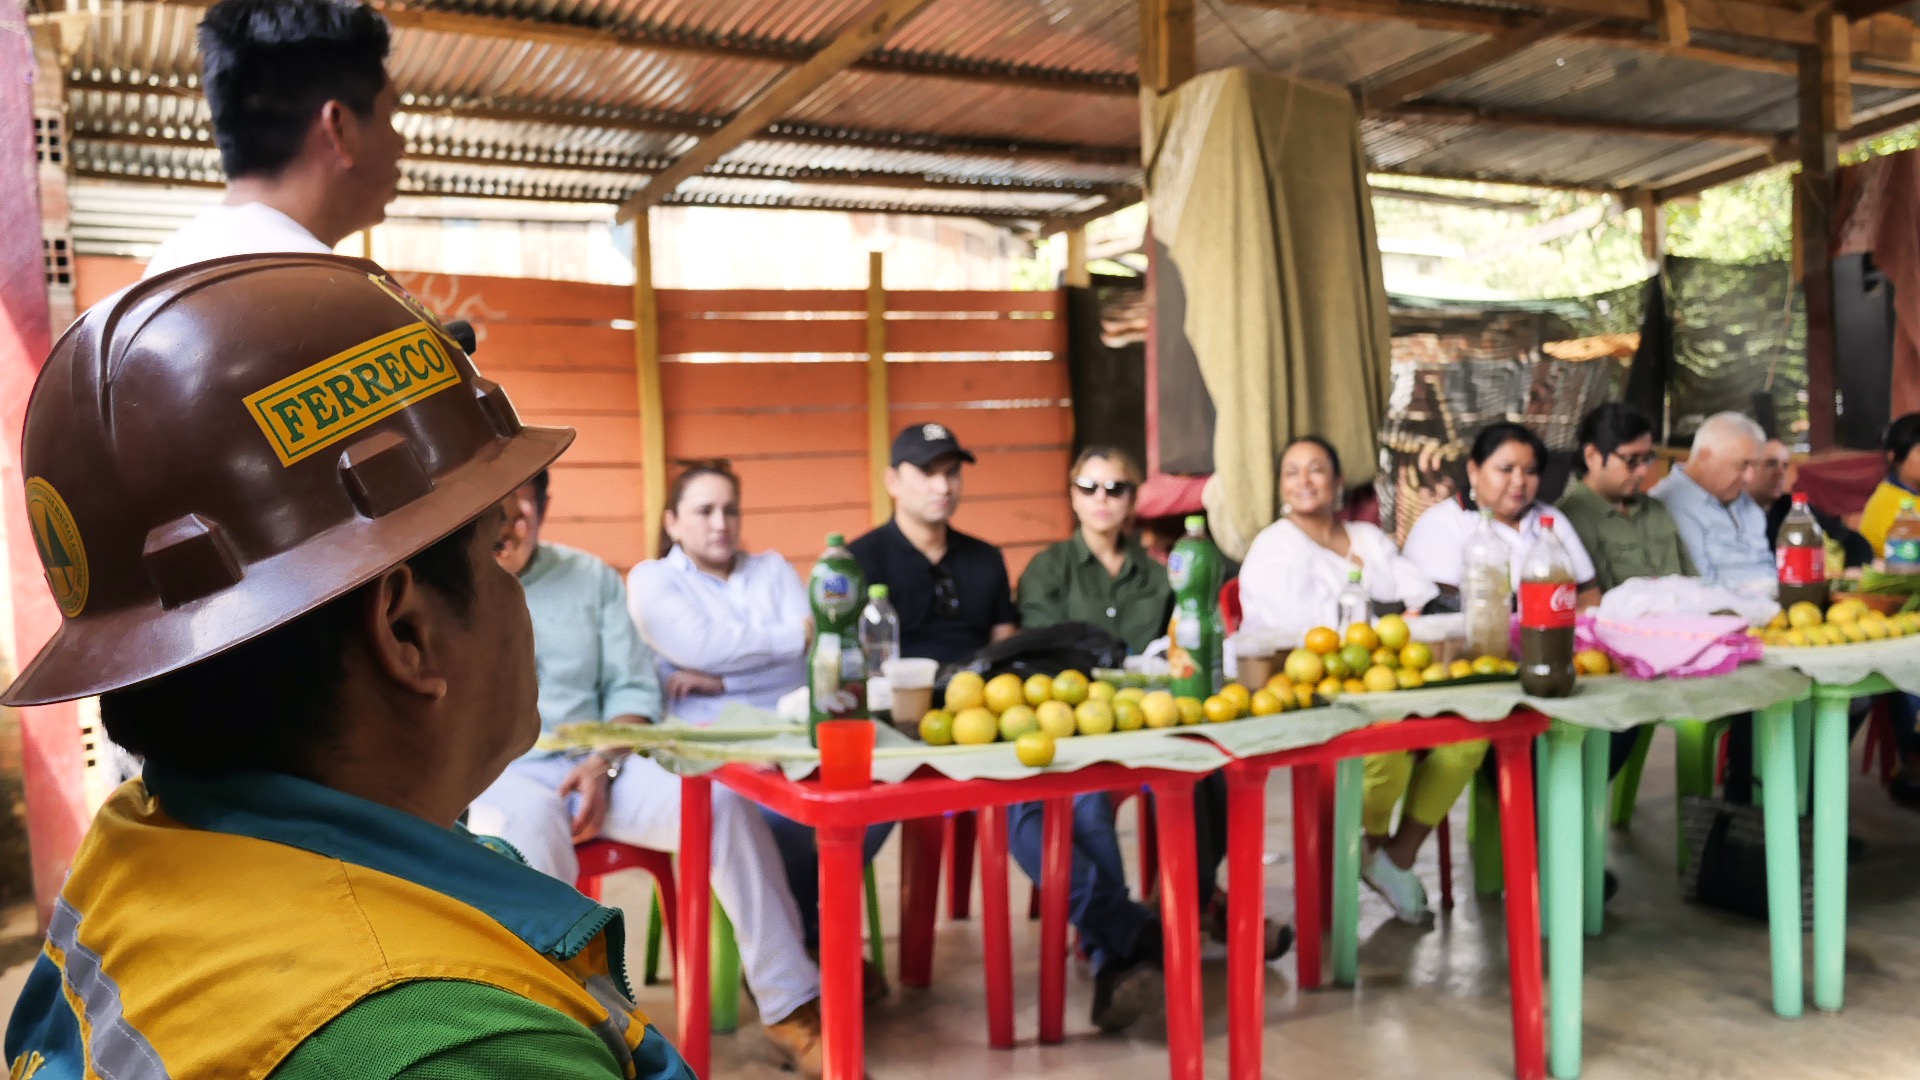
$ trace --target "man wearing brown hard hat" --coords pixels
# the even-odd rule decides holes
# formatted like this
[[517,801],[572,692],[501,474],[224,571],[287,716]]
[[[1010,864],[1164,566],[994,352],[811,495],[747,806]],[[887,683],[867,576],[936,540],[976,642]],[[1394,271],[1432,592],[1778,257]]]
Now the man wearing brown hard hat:
[[528,427],[440,325],[371,262],[288,253],[209,261],[139,283],[93,308],[56,344],[28,404],[22,460],[30,526],[64,623],[4,696],[14,706],[99,695],[108,734],[146,759],[145,777],[120,787],[94,819],[55,907],[46,942],[8,1026],[5,1052],[14,1078],[433,1078],[453,1076],[687,1078],[691,1071],[628,998],[621,916],[476,840],[456,823],[463,809],[539,734],[530,620],[518,582],[493,560],[504,496],[549,464],[573,439],[571,430]]

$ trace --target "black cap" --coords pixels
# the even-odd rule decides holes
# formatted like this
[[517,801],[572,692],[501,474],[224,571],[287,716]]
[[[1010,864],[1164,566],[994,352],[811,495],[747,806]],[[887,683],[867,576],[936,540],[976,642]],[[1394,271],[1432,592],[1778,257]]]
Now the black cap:
[[977,460],[972,453],[962,448],[950,430],[940,423],[925,423],[910,426],[900,431],[893,443],[890,461],[894,467],[906,462],[924,468],[943,456],[954,455],[969,463],[973,463]]

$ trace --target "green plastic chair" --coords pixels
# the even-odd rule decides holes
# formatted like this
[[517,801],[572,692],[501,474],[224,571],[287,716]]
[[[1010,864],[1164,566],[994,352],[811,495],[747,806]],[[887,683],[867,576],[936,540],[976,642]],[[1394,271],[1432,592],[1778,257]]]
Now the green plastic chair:
[[[1725,734],[1732,721],[1725,718],[1712,720],[1674,719],[1663,722],[1676,736],[1676,828],[1679,823],[1678,800],[1690,795],[1710,796],[1714,791],[1719,741]],[[1611,820],[1614,828],[1623,829],[1630,827],[1644,766],[1654,734],[1653,724],[1642,728],[1633,751],[1613,786]],[[1797,789],[1794,793],[1801,815],[1809,812],[1812,702],[1797,703],[1795,713],[1795,749],[1799,764],[1796,770]],[[1677,849],[1679,868],[1683,871],[1690,857],[1683,831],[1678,837]],[[1763,803],[1764,793],[1755,786],[1755,805]]]
[[[711,1031],[723,1034],[735,1032],[739,1024],[739,994],[743,983],[740,956],[730,920],[715,899],[712,905],[712,920],[709,942]],[[877,969],[885,970],[885,952],[876,875],[870,863],[865,869],[865,889],[868,929],[868,956]],[[659,891],[653,894],[648,926],[643,979],[645,985],[656,985],[662,950],[663,917]]]

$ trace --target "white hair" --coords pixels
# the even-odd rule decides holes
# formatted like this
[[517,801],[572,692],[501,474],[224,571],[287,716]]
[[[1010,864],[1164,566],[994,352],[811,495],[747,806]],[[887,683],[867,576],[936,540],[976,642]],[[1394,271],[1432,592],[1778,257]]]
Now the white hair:
[[1691,453],[1697,455],[1708,449],[1722,447],[1733,437],[1748,437],[1758,446],[1763,446],[1768,438],[1760,425],[1747,416],[1736,411],[1724,411],[1710,416],[1699,425],[1692,442]]

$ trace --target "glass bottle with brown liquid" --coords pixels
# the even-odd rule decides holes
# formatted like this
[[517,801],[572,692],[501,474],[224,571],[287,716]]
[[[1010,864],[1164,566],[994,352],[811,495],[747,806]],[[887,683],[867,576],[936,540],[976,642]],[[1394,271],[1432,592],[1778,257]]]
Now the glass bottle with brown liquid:
[[1784,609],[1800,602],[1810,602],[1825,611],[1828,595],[1825,535],[1809,508],[1806,494],[1797,492],[1792,495],[1792,505],[1776,537],[1775,549],[1778,584],[1777,600]]
[[1541,536],[1530,548],[1523,563],[1519,591],[1521,659],[1520,679],[1523,692],[1536,697],[1565,697],[1573,692],[1576,674],[1573,662],[1578,587],[1567,552],[1554,532],[1554,516],[1541,515]]

